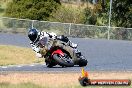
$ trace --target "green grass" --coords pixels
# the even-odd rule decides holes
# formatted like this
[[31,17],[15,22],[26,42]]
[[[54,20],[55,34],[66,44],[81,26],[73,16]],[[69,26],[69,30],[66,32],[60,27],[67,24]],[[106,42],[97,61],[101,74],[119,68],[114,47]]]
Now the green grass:
[[86,86],[84,87],[80,85],[75,85],[76,86],[63,87],[66,88],[132,88],[132,85],[128,86]]
[[[132,86],[88,86],[86,87],[85,88],[132,88]],[[84,88],[81,86],[77,86],[74,88]]]
[[[52,87],[45,86],[41,86],[31,83],[26,83],[16,84],[4,83],[0,83],[0,88],[50,88]],[[61,87],[61,86],[57,88],[132,88],[132,86],[90,86],[84,87],[77,85],[79,86],[69,86]],[[52,88],[54,88],[53,86]],[[63,85],[63,84],[62,83],[62,85]]]
[[38,85],[36,85],[32,83],[26,83],[16,84],[4,83],[0,83],[0,88],[45,88],[47,87],[42,87]]
[[[64,73],[66,72],[62,73],[34,73],[30,72],[32,73],[20,73],[16,72],[18,73],[9,73],[1,74],[0,77],[0,88],[34,88],[34,85],[37,88],[132,88],[132,84],[131,86],[88,86],[84,87],[80,85],[79,81],[78,80],[80,74],[81,76],[81,73]],[[102,74],[110,77],[115,76],[119,74],[119,79],[120,77],[122,80],[122,77],[124,78],[132,80],[131,71],[130,73],[126,73],[126,74],[122,73],[122,71],[120,75],[120,71],[115,73],[119,73],[117,74],[114,73],[116,72],[114,72],[104,73],[97,72],[93,74],[93,78],[97,77],[97,79],[100,75],[102,77],[101,73]],[[123,77],[123,74],[126,75]],[[105,79],[108,78],[108,77],[105,77]],[[91,72],[90,74],[92,74]]]

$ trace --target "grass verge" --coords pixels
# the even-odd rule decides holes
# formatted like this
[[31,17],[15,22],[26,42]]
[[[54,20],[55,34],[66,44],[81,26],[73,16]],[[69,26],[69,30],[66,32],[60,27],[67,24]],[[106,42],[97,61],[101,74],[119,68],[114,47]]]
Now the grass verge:
[[16,84],[4,83],[0,83],[0,88],[44,88],[46,87],[42,87],[38,85],[36,85],[32,83],[26,83]]
[[[41,86],[31,83],[27,83],[15,84],[4,83],[0,83],[0,88],[53,88],[55,87]],[[61,86],[57,88],[132,88],[132,86],[91,86],[83,87],[79,85],[80,86],[75,85],[73,86],[69,86],[61,87]]]
[[[37,72],[35,73],[31,72],[27,73],[29,72],[25,73],[1,73],[0,76],[0,88],[9,88],[11,85],[11,88],[35,88],[31,86],[36,86],[36,88],[84,88],[84,87],[83,87],[79,84],[78,79],[81,74],[81,72],[79,73],[70,73],[66,72],[62,73],[47,73]],[[91,78],[89,79],[132,79],[132,72],[88,72],[90,73],[89,77]],[[89,86],[85,87],[86,88],[132,88],[132,84],[131,86]]]
[[4,45],[0,45],[0,66],[11,65],[24,64],[39,63],[44,63],[44,59],[43,58],[39,59],[36,58],[35,54],[32,49],[28,48],[19,47],[15,46]]

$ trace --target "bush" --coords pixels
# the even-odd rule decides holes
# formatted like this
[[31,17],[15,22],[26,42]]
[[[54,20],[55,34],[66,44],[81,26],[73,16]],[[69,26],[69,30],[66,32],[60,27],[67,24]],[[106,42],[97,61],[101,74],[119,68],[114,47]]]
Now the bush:
[[50,16],[52,12],[53,11],[57,9],[57,8],[60,4],[59,0],[13,0],[13,2],[11,2],[7,5],[9,6],[7,7],[5,16],[13,17],[18,18],[28,19],[27,18],[29,19],[36,20],[47,20]]
[[83,23],[84,19],[85,15],[84,17],[84,12],[79,8],[74,8],[71,6],[67,7],[65,6],[61,6],[56,12],[55,10],[52,14],[52,18],[51,16],[50,21],[56,21],[68,23]]

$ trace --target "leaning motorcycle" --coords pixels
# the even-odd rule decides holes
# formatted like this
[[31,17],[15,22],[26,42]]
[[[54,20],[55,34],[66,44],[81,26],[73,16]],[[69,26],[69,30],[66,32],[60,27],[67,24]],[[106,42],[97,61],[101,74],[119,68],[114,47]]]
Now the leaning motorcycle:
[[[79,59],[75,60],[77,61],[73,60],[73,59],[68,51],[67,51],[61,47],[57,46],[54,46],[49,49],[51,50],[48,50],[44,56],[45,58],[45,60],[47,67],[51,67],[50,68],[54,66],[59,65],[63,67],[73,67],[75,65],[79,65],[80,67],[88,65],[87,64],[87,59],[82,55],[81,54],[76,48],[73,52],[74,53],[75,53],[78,58],[79,56]],[[45,37],[42,42],[43,42],[43,46],[45,46],[49,40],[47,40],[49,39]]]

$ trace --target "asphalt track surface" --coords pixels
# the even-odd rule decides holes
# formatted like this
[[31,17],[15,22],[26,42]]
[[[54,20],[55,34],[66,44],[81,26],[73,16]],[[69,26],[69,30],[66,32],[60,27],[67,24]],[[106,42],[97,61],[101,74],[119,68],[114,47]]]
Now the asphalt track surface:
[[[132,41],[114,40],[97,39],[93,39],[77,38],[70,38],[71,41],[76,43],[78,44],[78,48],[87,59],[89,62],[87,66],[85,68],[86,70],[95,71],[132,71]],[[48,68],[43,64],[32,64],[30,65],[24,65],[6,66],[0,66],[0,71],[80,71],[80,67],[74,66],[76,67],[72,67],[62,68],[58,66],[53,68]],[[17,46],[26,47],[30,48],[29,41],[26,35],[20,34],[12,34],[0,33],[0,44],[9,45],[13,45]]]

